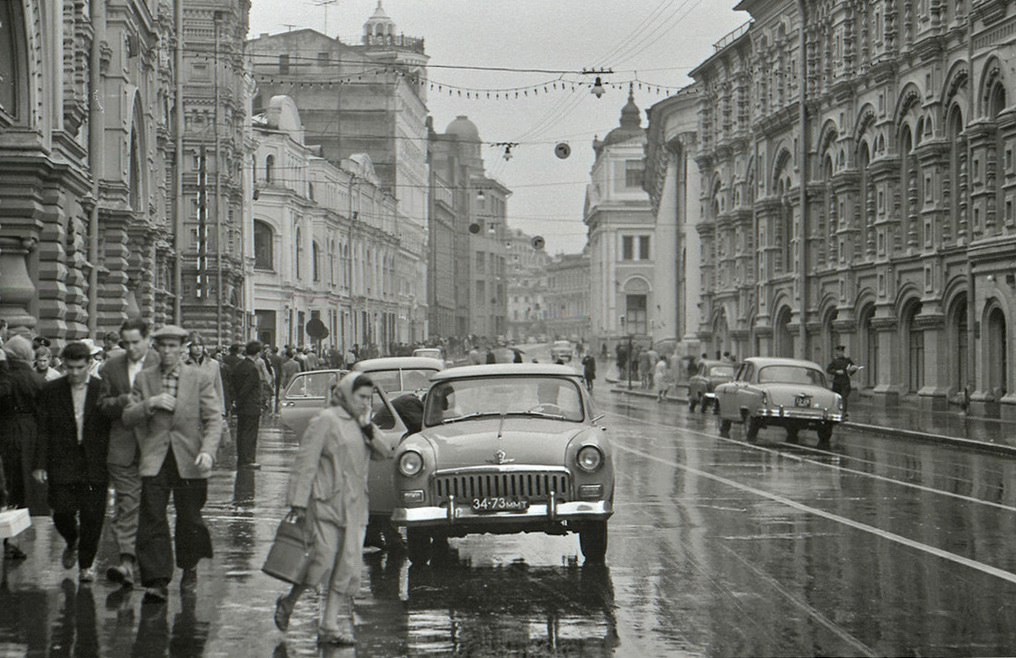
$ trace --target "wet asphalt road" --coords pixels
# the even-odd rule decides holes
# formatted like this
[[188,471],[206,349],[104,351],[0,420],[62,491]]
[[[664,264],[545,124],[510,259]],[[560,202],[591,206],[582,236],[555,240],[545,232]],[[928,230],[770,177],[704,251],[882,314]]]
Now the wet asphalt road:
[[[433,567],[412,569],[405,559],[378,554],[368,556],[357,612],[358,648],[328,650],[321,655],[528,654],[649,656],[668,655],[1016,655],[1016,462],[1001,457],[838,431],[831,451],[815,450],[815,436],[802,434],[802,446],[786,446],[778,430],[762,431],[759,445],[747,446],[736,427],[730,439],[717,438],[714,418],[645,399],[624,400],[601,385],[595,396],[614,440],[618,483],[606,568],[583,567],[575,537],[477,536],[451,541],[451,552]],[[310,595],[299,604],[287,635],[275,630],[271,620],[274,599],[284,586],[259,572],[284,506],[287,467],[296,445],[279,429],[265,428],[260,447],[261,471],[236,479],[226,460],[212,478],[206,516],[213,533],[216,557],[202,564],[197,597],[172,597],[168,606],[142,605],[139,590],[125,596],[102,581],[83,588],[58,566],[62,543],[48,519],[40,519],[21,544],[32,554],[26,562],[7,566],[0,594],[0,656],[91,655],[114,656],[316,656],[316,599]],[[107,535],[98,561],[102,570],[114,556],[114,545]]]

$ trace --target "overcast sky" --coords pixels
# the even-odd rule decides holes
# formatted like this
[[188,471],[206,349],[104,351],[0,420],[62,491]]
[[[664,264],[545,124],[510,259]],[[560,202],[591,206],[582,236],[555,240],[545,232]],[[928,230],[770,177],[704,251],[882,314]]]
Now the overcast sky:
[[[470,66],[566,70],[608,66],[616,72],[603,81],[621,83],[636,78],[651,84],[678,87],[688,84],[687,72],[713,52],[713,43],[749,19],[745,13],[732,11],[735,0],[415,0],[384,0],[384,8],[402,34],[424,38],[431,65]],[[473,100],[429,91],[428,106],[439,133],[458,115],[466,115],[478,126],[483,142],[520,142],[507,162],[498,148],[484,146],[486,170],[514,191],[508,203],[509,225],[545,237],[550,253],[581,251],[587,234],[582,220],[584,189],[593,161],[592,140],[616,127],[628,90],[610,89],[598,100],[586,89],[545,93],[509,100]],[[316,6],[323,0],[252,0],[251,36],[288,30],[287,24],[325,31],[325,6]],[[430,69],[431,82],[477,89],[523,87],[555,79],[558,74]],[[339,0],[327,6],[327,34],[358,44],[364,23],[374,11],[378,0]],[[665,97],[645,86],[634,91],[645,124],[645,109]],[[573,153],[564,161],[554,156],[554,143],[567,141]]]

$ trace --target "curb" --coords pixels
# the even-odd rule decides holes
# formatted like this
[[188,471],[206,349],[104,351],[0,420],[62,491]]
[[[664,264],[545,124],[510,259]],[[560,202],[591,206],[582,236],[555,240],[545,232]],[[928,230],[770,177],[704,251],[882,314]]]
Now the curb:
[[[888,438],[897,438],[928,443],[945,444],[968,449],[994,453],[1007,456],[1016,456],[1016,446],[974,440],[944,435],[933,434],[925,432],[847,421],[843,421],[840,426],[849,429],[867,432]],[[654,394],[640,390],[621,388],[615,386],[610,389],[612,393],[652,399],[657,398]],[[668,402],[686,403],[688,399],[669,396],[664,399]]]

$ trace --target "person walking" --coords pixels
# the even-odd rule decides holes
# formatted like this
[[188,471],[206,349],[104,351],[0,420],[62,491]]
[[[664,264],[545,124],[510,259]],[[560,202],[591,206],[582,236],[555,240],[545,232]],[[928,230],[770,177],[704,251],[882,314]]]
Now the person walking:
[[139,468],[138,438],[134,429],[126,426],[123,421],[123,413],[131,400],[131,393],[138,374],[144,369],[158,367],[160,361],[157,352],[150,348],[148,323],[141,319],[129,319],[120,326],[120,336],[125,352],[110,359],[104,367],[99,406],[101,411],[110,423],[107,460],[108,477],[114,491],[115,501],[112,529],[118,547],[120,563],[106,570],[106,578],[127,588],[132,587],[135,581],[136,543],[142,483]]
[[179,585],[183,594],[194,593],[197,585],[197,565],[202,558],[211,558],[213,554],[210,534],[200,512],[207,499],[207,481],[222,432],[221,405],[211,376],[206,372],[182,363],[180,359],[183,341],[189,334],[179,326],[167,325],[152,334],[160,359],[159,366],[143,370],[137,376],[129,405],[123,413],[124,425],[138,428],[142,489],[137,544],[138,565],[148,601],[162,602],[168,600],[168,586],[173,574],[173,550],[167,518],[167,504],[172,493],[176,516],[175,541],[176,565],[184,571]]
[[843,345],[837,345],[835,349],[835,356],[827,368],[827,372],[833,376],[832,390],[841,396],[843,401],[843,412],[845,418],[847,414],[848,401],[851,390],[851,381],[850,377],[859,369],[850,358],[846,356],[846,347]]
[[[0,460],[3,464],[8,495],[7,504],[16,508],[29,508],[33,515],[44,514],[48,511],[40,493],[31,477],[37,438],[36,403],[44,381],[33,369],[34,353],[31,340],[16,334],[4,343],[2,349],[6,357],[7,367],[0,371]],[[19,560],[28,557],[17,545],[5,538],[4,543],[4,558],[8,560]]]
[[237,414],[237,469],[244,468],[258,469],[259,465],[256,460],[259,425],[263,404],[262,398],[263,386],[259,365],[264,368],[259,356],[261,346],[258,341],[250,341],[245,348],[245,358],[233,368],[233,385]]
[[110,423],[100,410],[101,381],[89,375],[89,347],[79,342],[71,342],[60,352],[67,374],[44,385],[38,400],[38,436],[33,477],[41,484],[48,485],[48,499],[53,515],[54,525],[66,544],[62,557],[62,567],[70,570],[77,562],[81,584],[95,581],[94,559],[97,553],[104,520],[108,478],[107,461]]
[[291,513],[304,523],[313,542],[313,555],[302,584],[293,585],[289,594],[277,598],[274,622],[281,631],[287,630],[293,609],[305,590],[327,583],[327,592],[321,614],[318,633],[321,643],[355,644],[352,598],[359,589],[362,566],[362,549],[369,510],[367,484],[369,460],[390,458],[376,427],[370,421],[371,401],[374,385],[368,375],[352,371],[331,388],[329,406],[317,414],[304,434],[291,471],[288,496]]
[[662,402],[666,399],[666,395],[668,391],[668,386],[667,382],[669,369],[668,362],[666,357],[660,357],[653,368],[653,383],[657,392],[657,402]]
[[285,354],[287,358],[282,363],[280,368],[281,376],[281,391],[285,391],[294,377],[300,372],[300,364],[295,360],[294,355],[291,349],[287,349]]
[[592,353],[588,351],[582,359],[581,363],[583,367],[585,383],[588,391],[592,392],[596,374],[596,360]]
[[208,355],[200,332],[193,331],[189,334],[187,349],[187,355],[184,361],[187,365],[191,365],[208,373],[212,377],[219,400],[223,408],[223,417],[225,417],[224,388],[220,364]]
[[279,401],[283,378],[282,371],[283,360],[280,354],[278,346],[273,346],[268,356],[274,378],[274,394],[272,408],[273,414],[278,415],[280,411]]

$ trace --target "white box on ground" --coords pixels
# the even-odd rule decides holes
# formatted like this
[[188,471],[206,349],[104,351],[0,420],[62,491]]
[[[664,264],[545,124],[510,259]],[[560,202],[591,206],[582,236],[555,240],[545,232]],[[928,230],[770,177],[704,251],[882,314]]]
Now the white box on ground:
[[31,526],[31,521],[28,509],[17,509],[13,510],[0,511],[0,538],[10,538],[16,536]]

